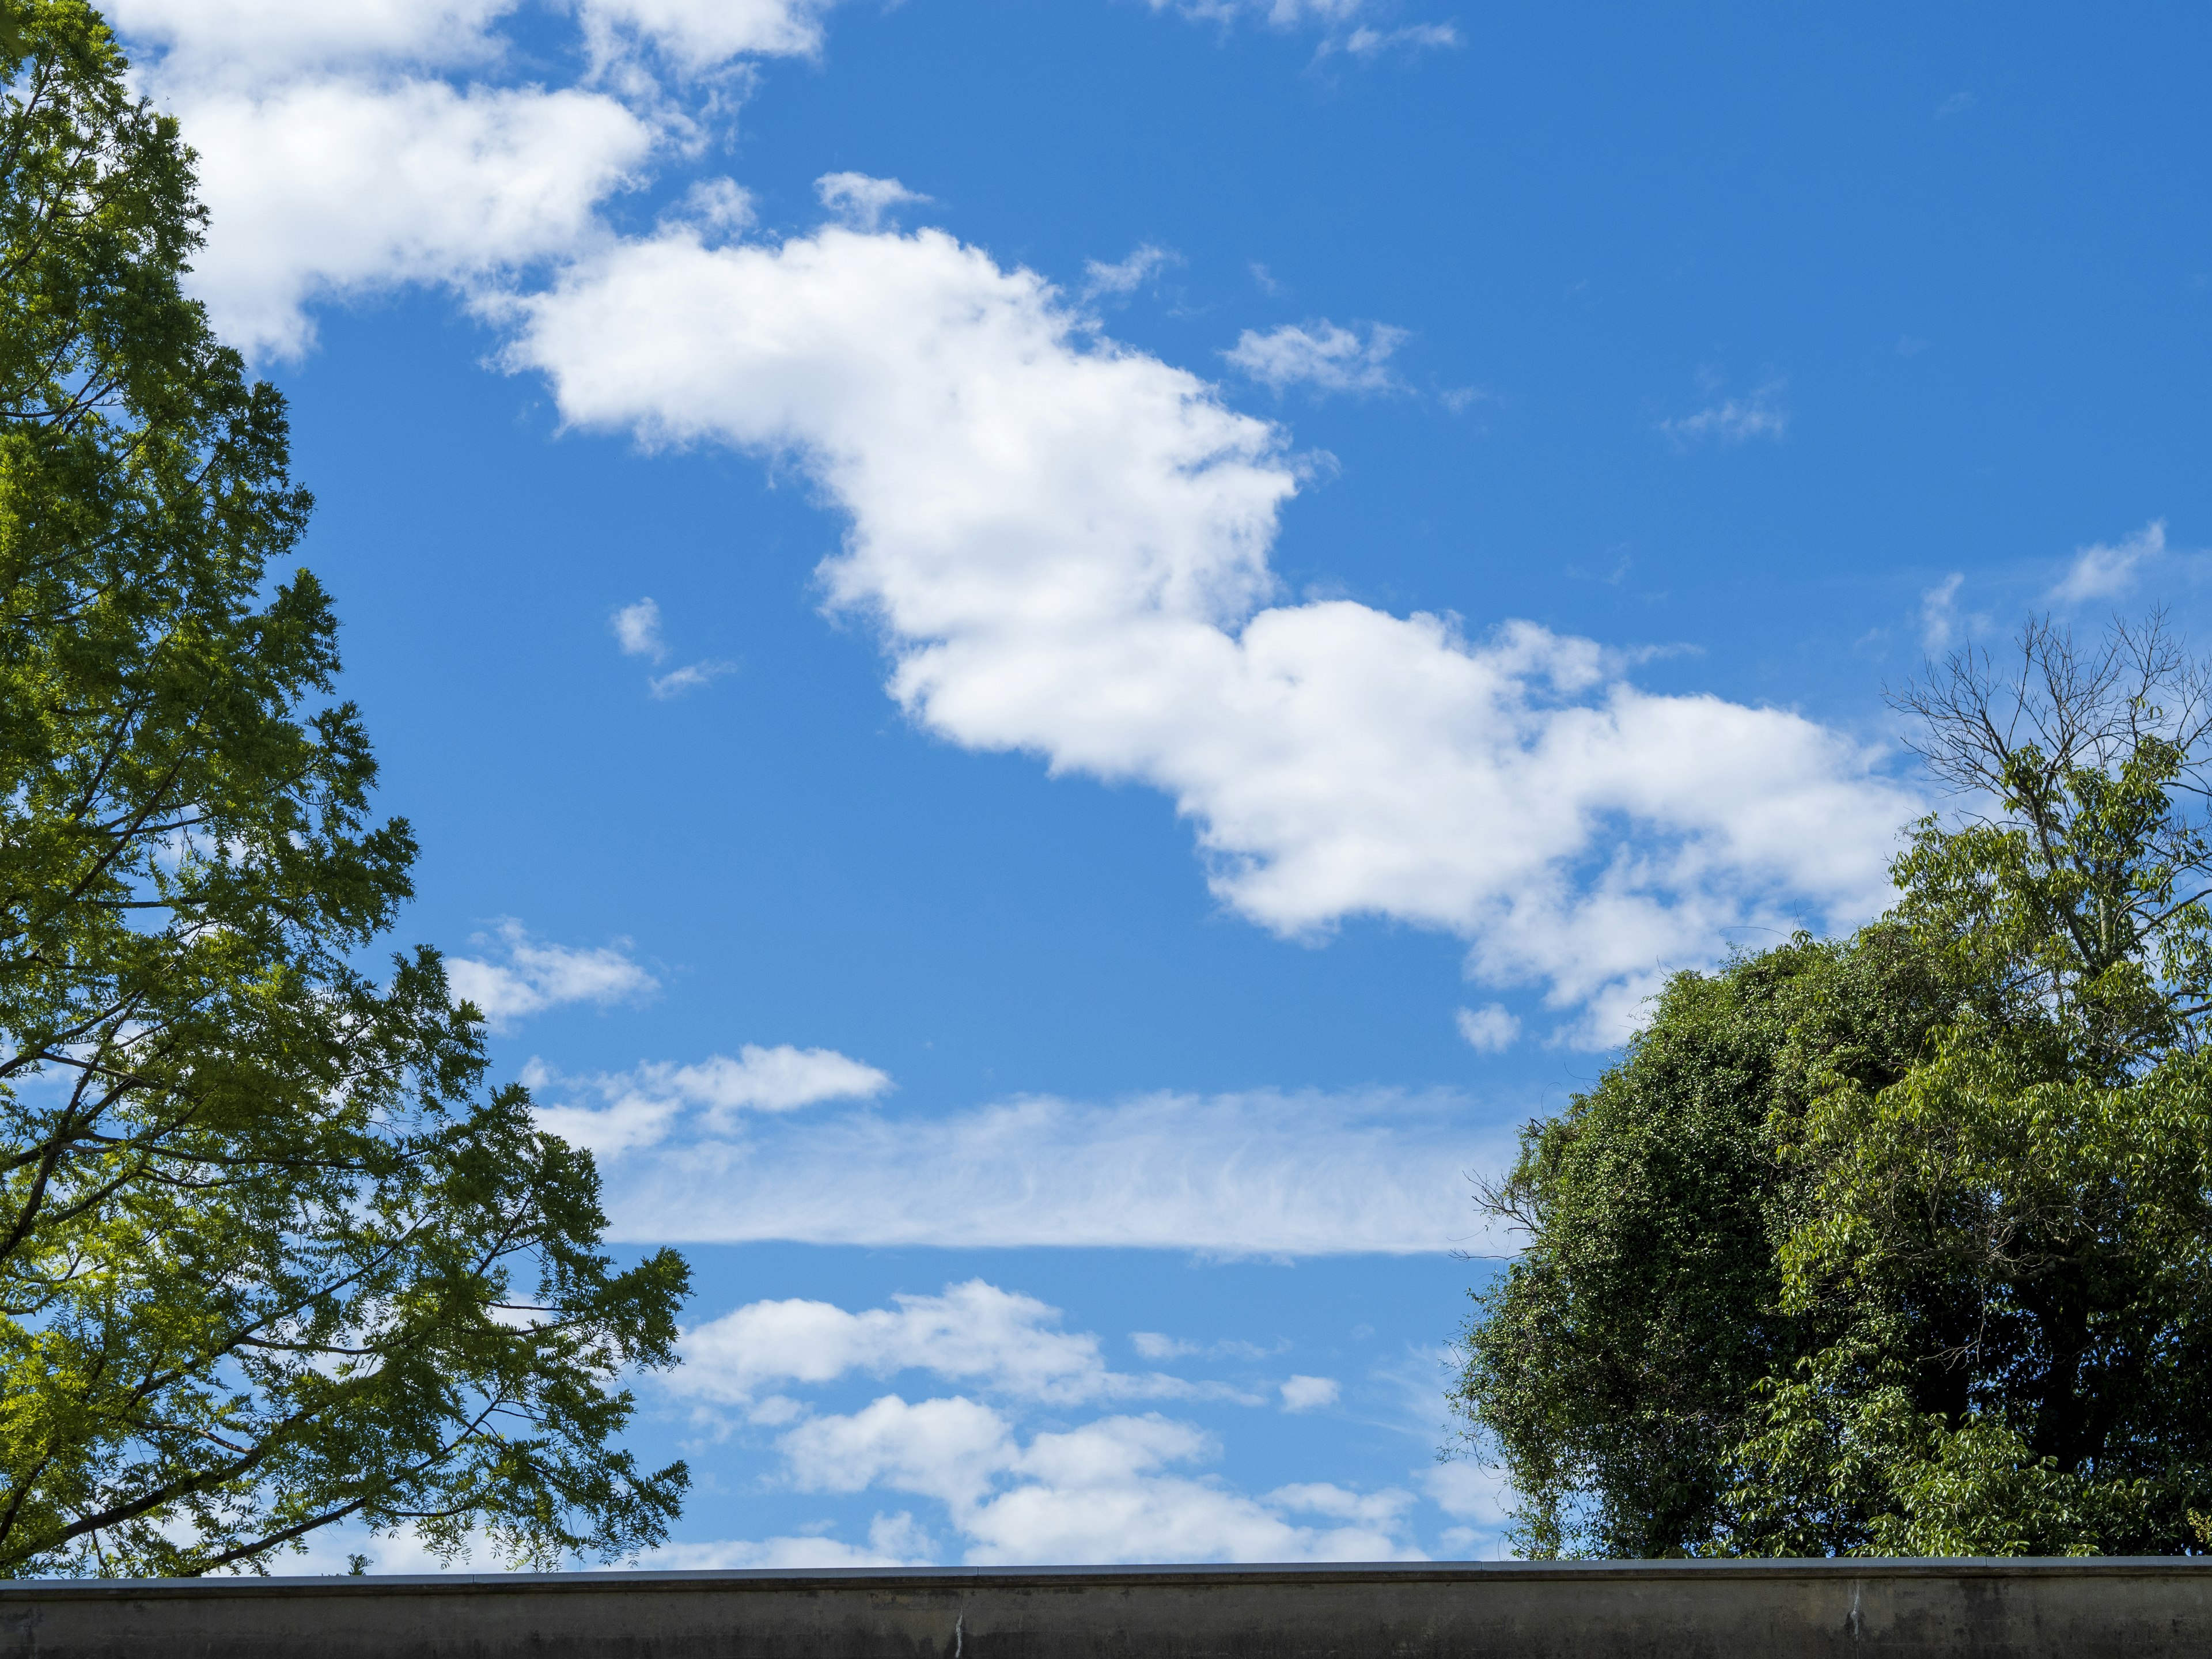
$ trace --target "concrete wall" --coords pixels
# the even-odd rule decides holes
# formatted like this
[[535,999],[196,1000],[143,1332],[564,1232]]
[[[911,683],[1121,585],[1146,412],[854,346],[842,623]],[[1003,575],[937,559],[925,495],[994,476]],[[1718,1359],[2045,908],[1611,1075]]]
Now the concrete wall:
[[314,1579],[22,1582],[0,1586],[0,1654],[51,1659],[270,1659],[296,1655],[349,1659],[1632,1659],[1871,1655],[2073,1659],[2212,1655],[2212,1563],[2165,1559],[2098,1561],[1624,1563],[1249,1568],[853,1570],[805,1572],[629,1573]]

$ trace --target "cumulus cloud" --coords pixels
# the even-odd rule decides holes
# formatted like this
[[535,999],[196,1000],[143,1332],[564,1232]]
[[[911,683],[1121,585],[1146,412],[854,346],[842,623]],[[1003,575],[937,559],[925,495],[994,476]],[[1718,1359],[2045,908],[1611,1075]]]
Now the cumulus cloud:
[[1509,1048],[1518,1040],[1522,1022],[1502,1006],[1493,1003],[1476,1011],[1461,1007],[1455,1013],[1455,1025],[1462,1039],[1480,1053],[1500,1053]]
[[670,1138],[683,1106],[662,1089],[624,1089],[602,1107],[553,1118],[562,1134],[614,1155],[605,1169],[611,1237],[626,1241],[785,1242],[924,1247],[1126,1246],[1249,1256],[1437,1251],[1478,1236],[1462,1172],[1503,1158],[1510,1136],[1466,1127],[1471,1107],[1456,1097],[1256,1093],[1207,1098],[1161,1094],[1099,1107],[1032,1097],[934,1118],[849,1111],[796,1121],[728,1117],[726,1133]]
[[637,179],[656,137],[645,121],[611,97],[587,91],[451,87],[440,80],[367,81],[318,76],[246,92],[154,77],[159,100],[179,114],[200,157],[201,193],[213,214],[210,238],[188,282],[225,338],[257,355],[296,356],[314,339],[307,305],[320,298],[345,299],[409,283],[470,285],[574,248],[597,232],[597,205],[611,192]]
[[1097,337],[1045,282],[931,229],[901,236],[833,228],[778,244],[709,246],[680,228],[592,253],[523,306],[508,363],[546,374],[568,421],[665,445],[712,441],[786,459],[810,472],[850,521],[844,550],[820,571],[832,607],[875,618],[894,662],[890,691],[921,726],[968,748],[1036,753],[1055,769],[1152,784],[1193,821],[1218,896],[1279,933],[1310,935],[1353,915],[1379,915],[1460,933],[1479,979],[1540,982],[1585,1042],[1612,1043],[1670,969],[1710,960],[1733,927],[1844,924],[1881,903],[1894,828],[1916,809],[1863,746],[1787,711],[1640,690],[1599,646],[1518,623],[1471,638],[1451,617],[1396,616],[1345,599],[1280,605],[1267,559],[1279,508],[1298,485],[1279,428],[1227,409],[1196,376]]
[[1036,1299],[975,1279],[950,1286],[939,1296],[897,1295],[891,1308],[848,1312],[829,1303],[801,1299],[757,1302],[691,1328],[683,1337],[684,1367],[666,1384],[678,1396],[744,1406],[769,1391],[791,1384],[820,1385],[859,1370],[883,1378],[911,1368],[1015,1399],[1070,1405],[1102,1400],[1232,1394],[1157,1373],[1143,1376],[1113,1371],[1105,1363],[1096,1335],[1062,1330],[1060,1311]]
[[[227,339],[259,357],[296,357],[314,342],[309,307],[411,284],[452,285],[487,305],[521,271],[607,236],[599,210],[610,196],[641,182],[655,153],[697,142],[697,119],[635,75],[622,86],[497,86],[484,81],[511,48],[499,29],[519,0],[351,0],[343,4],[301,4],[296,0],[114,0],[106,9],[134,58],[140,87],[180,119],[198,156],[200,193],[213,214],[210,235],[187,283]],[[594,57],[647,43],[679,70],[696,70],[734,58],[817,52],[823,5],[813,0],[586,0],[581,20]]]
[[2167,553],[2165,521],[2159,519],[2115,544],[2096,544],[2079,549],[2063,577],[2049,592],[2048,601],[2056,606],[2069,607],[2121,597],[2135,586],[2142,567],[2162,559]]
[[449,983],[455,998],[475,1003],[494,1030],[504,1030],[518,1020],[556,1006],[586,1002],[603,1007],[641,999],[659,989],[658,980],[627,954],[627,941],[607,946],[580,949],[538,941],[520,922],[509,917],[471,941],[479,948],[489,947],[497,954],[483,957],[450,956],[445,963]]
[[1778,441],[1787,434],[1790,416],[1780,400],[1784,382],[1772,380],[1741,397],[1725,397],[1687,416],[1661,421],[1659,429],[1684,448],[1708,441],[1731,447],[1759,437]]
[[[541,1099],[537,1109],[540,1121],[563,1138],[610,1157],[660,1143],[684,1120],[703,1135],[733,1133],[745,1114],[783,1114],[832,1100],[872,1099],[892,1088],[891,1078],[876,1068],[829,1049],[744,1045],[736,1059],[717,1054],[696,1064],[648,1063],[628,1072],[579,1079],[563,1077],[533,1058],[523,1079]],[[577,1103],[595,1096],[598,1103]]]
[[1408,331],[1381,324],[1369,324],[1364,339],[1358,332],[1322,319],[1301,325],[1285,325],[1267,333],[1243,331],[1236,345],[1223,354],[1233,368],[1279,392],[1294,385],[1307,385],[1322,392],[1377,392],[1395,389],[1400,383],[1387,362]]
[[[1141,1561],[1370,1559],[1418,1557],[1398,1530],[1407,1494],[1352,1494],[1330,1486],[1291,1486],[1256,1499],[1170,1468],[1217,1456],[1218,1447],[1202,1430],[1154,1414],[1108,1417],[1063,1431],[1037,1431],[1026,1438],[998,1410],[963,1397],[910,1402],[892,1394],[852,1414],[814,1418],[787,1432],[779,1442],[791,1481],[803,1490],[850,1492],[877,1486],[936,1499],[969,1542],[964,1559],[974,1563],[1109,1563]],[[1316,1515],[1324,1524],[1303,1523],[1288,1517]]]

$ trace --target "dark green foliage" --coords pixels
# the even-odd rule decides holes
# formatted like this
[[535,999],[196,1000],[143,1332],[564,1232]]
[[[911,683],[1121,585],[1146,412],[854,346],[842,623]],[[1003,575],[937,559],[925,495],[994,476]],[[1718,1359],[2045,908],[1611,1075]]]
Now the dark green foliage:
[[2212,857],[2203,830],[2206,677],[2153,626],[2086,656],[2047,627],[2030,628],[2012,678],[1970,654],[1903,701],[1924,723],[1930,764],[1973,804],[1957,825],[1923,822],[1894,868],[1901,900],[1887,918],[1846,943],[1792,945],[1670,986],[1625,1060],[1558,1120],[1530,1127],[1521,1166],[1489,1199],[1530,1230],[1529,1252],[1478,1297],[1455,1400],[1478,1449],[1501,1458],[1524,1496],[1520,1541],[1534,1553],[1964,1554],[2190,1552],[2212,1531],[2212,921],[2203,899]]
[[356,965],[407,897],[415,847],[405,824],[369,816],[375,763],[356,709],[330,700],[338,665],[334,618],[313,577],[270,578],[301,535],[310,501],[289,479],[283,402],[215,340],[178,282],[201,232],[189,160],[173,125],[131,98],[105,27],[80,0],[0,3],[0,52],[11,66],[0,104],[0,1573],[188,1573],[248,1565],[336,1520],[416,1528],[436,1547],[479,1535],[518,1561],[624,1553],[660,1538],[685,1481],[682,1465],[647,1474],[611,1443],[632,1411],[619,1372],[670,1362],[686,1267],[670,1252],[619,1273],[597,1247],[604,1225],[590,1158],[538,1130],[520,1089],[487,1091],[477,1017],[452,1003],[434,952],[394,958],[382,983]]

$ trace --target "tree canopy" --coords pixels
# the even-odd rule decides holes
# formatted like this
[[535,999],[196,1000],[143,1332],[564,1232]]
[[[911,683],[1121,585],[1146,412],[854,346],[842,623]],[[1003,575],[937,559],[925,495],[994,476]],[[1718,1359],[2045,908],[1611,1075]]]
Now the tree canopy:
[[1528,1126],[1516,1165],[1482,1200],[1528,1231],[1528,1250],[1475,1296],[1454,1395],[1471,1452],[1500,1461],[1521,1495],[1516,1540],[1534,1554],[1980,1554],[2196,1552],[2212,1540],[2212,1058],[2204,1042],[2212,1006],[2212,842],[2207,840],[2208,674],[2154,621],[2087,647],[2038,623],[2002,663],[1969,649],[1899,697],[1935,774],[1960,792],[1961,812],[1918,823],[1893,869],[1900,897],[1889,913],[1848,940],[1792,942],[1670,983],[1621,1060],[1557,1117]]
[[189,155],[173,123],[131,96],[109,33],[82,0],[7,0],[0,17],[0,1573],[184,1574],[256,1564],[332,1522],[416,1529],[435,1549],[476,1540],[519,1563],[623,1554],[662,1537],[686,1481],[682,1464],[648,1474],[613,1443],[634,1407],[623,1372],[670,1363],[686,1266],[665,1250],[621,1271],[599,1247],[605,1224],[591,1158],[536,1127],[523,1090],[489,1087],[477,1011],[452,1000],[435,952],[367,956],[408,897],[416,846],[405,823],[372,816],[375,763],[357,709],[336,697],[337,629],[326,593],[307,571],[278,572],[301,538],[311,500],[290,478],[284,401],[216,341],[179,283],[203,231]]

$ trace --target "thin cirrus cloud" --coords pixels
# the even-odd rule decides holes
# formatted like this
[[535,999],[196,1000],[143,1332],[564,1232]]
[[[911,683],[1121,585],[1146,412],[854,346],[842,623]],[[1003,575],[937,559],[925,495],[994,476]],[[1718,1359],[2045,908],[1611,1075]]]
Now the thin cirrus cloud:
[[1212,1097],[1156,1094],[1096,1106],[1030,1097],[926,1119],[852,1109],[792,1119],[727,1112],[708,1122],[668,1073],[648,1069],[593,1085],[596,1102],[579,1105],[533,1073],[542,1114],[562,1134],[601,1152],[612,1237],[624,1241],[783,1242],[942,1248],[1137,1246],[1243,1258],[1440,1251],[1488,1237],[1468,1205],[1464,1171],[1496,1164],[1508,1151],[1504,1132],[1469,1130],[1470,1103],[1457,1095],[1255,1093]]
[[1232,368],[1279,392],[1300,384],[1323,392],[1356,392],[1399,390],[1402,386],[1389,361],[1409,331],[1382,324],[1368,324],[1364,335],[1323,319],[1264,332],[1244,330],[1236,345],[1222,354]]
[[[718,1054],[695,1064],[647,1063],[629,1071],[580,1078],[565,1077],[535,1057],[526,1066],[522,1079],[539,1099],[535,1109],[540,1124],[564,1139],[610,1158],[659,1146],[680,1128],[696,1137],[737,1133],[745,1115],[787,1113],[833,1101],[874,1099],[894,1087],[888,1073],[830,1049],[748,1044],[733,1058]],[[641,1237],[673,1237],[647,1217],[641,1217]]]
[[586,1003],[603,1007],[642,1000],[659,988],[657,979],[628,954],[626,941],[613,945],[579,948],[548,943],[533,938],[519,921],[507,917],[471,941],[485,956],[448,956],[445,966],[453,994],[476,1006],[494,1031],[504,1031],[519,1020],[556,1006]]
[[835,226],[777,243],[708,244],[682,225],[588,254],[519,306],[508,367],[543,372],[568,422],[665,446],[712,442],[783,460],[810,473],[850,523],[845,550],[820,570],[831,607],[875,619],[892,662],[890,692],[923,727],[972,750],[1030,751],[1059,770],[1151,783],[1194,822],[1218,896],[1280,934],[1313,936],[1352,916],[1381,916],[1460,934],[1478,980],[1542,985],[1569,1041],[1609,1045],[1670,970],[1709,961],[1734,927],[1849,922],[1880,906],[1894,830],[1917,810],[1867,747],[1788,711],[1640,690],[1600,646],[1518,623],[1471,638],[1448,616],[1397,616],[1343,599],[1281,605],[1267,559],[1280,508],[1299,485],[1280,428],[1228,409],[1197,376],[1106,341],[1042,279],[935,231],[871,234]]

